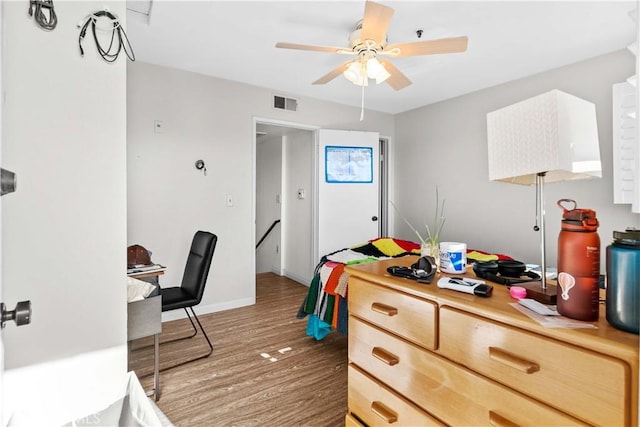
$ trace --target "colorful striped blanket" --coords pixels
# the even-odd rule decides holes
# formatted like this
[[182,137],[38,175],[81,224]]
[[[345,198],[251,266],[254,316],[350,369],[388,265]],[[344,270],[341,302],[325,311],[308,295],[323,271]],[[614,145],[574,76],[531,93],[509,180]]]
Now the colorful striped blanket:
[[342,249],[322,257],[314,271],[314,275],[307,294],[297,314],[297,318],[302,319],[308,316],[306,334],[320,340],[334,329],[343,335],[347,335],[348,329],[348,313],[347,308],[348,286],[348,275],[344,270],[346,265],[376,261],[389,258],[405,256],[411,254],[420,254],[420,245],[414,242],[391,238],[379,238],[356,246]]

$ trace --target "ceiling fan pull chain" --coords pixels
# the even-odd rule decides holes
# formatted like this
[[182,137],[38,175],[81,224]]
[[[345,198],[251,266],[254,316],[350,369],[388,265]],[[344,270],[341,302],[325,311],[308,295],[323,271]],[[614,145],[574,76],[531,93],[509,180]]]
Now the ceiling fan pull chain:
[[360,121],[363,121],[364,117],[364,101],[365,85],[361,86],[362,93],[361,98],[361,110]]

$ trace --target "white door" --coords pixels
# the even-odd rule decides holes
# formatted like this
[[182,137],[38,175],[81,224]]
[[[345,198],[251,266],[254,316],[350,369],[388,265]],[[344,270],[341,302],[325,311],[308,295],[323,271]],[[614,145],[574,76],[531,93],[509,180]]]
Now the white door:
[[[0,152],[1,154],[2,140],[2,107],[4,96],[2,81],[2,47],[3,23],[2,12],[4,5],[0,3]],[[0,422],[3,422],[4,418],[3,412],[4,400],[3,392],[4,384],[3,378],[4,368],[4,354],[3,333],[0,329]],[[0,301],[3,301],[2,294],[2,266],[1,261],[2,257],[0,252]],[[2,204],[0,201],[0,248],[3,246],[1,245],[2,239],[2,232],[1,227],[2,221],[1,210]],[[2,160],[0,156],[0,166]]]
[[317,201],[318,205],[317,232],[318,252],[316,262],[323,256],[341,249],[364,243],[379,236],[379,133],[373,132],[326,130],[322,129],[318,131],[318,193]]

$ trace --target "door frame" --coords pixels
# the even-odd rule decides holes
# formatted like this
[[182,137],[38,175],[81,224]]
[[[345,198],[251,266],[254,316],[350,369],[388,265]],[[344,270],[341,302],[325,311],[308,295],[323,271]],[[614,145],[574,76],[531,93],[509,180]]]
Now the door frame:
[[391,150],[390,138],[382,136],[379,136],[379,151],[380,155],[379,174],[379,216],[380,214],[379,231],[380,237],[386,237],[390,236],[390,227],[388,203],[389,199],[389,194],[391,189],[389,183],[391,176],[389,172],[390,166],[390,148]]
[[[257,173],[257,128],[258,124],[283,127],[312,132],[314,143],[317,147],[317,132],[320,127],[318,126],[254,116],[253,121],[252,150],[252,226],[253,246],[255,249],[256,239],[256,225],[257,219],[256,215],[257,201],[257,185],[256,181]],[[314,195],[311,202],[312,229],[311,234],[312,256],[315,260],[314,254],[317,253],[317,245],[316,234],[313,230],[317,228],[317,195],[316,182],[317,178],[316,155],[316,149],[314,149],[312,155],[313,159],[312,180],[312,184]],[[284,267],[282,264],[283,255],[285,250],[281,245],[279,254],[281,259],[280,268],[280,272],[284,271]],[[287,233],[286,223],[280,222],[281,236]],[[252,255],[253,261],[254,274],[255,276],[256,256],[255,250]]]
[[[4,2],[0,2],[0,165],[2,165],[2,159],[1,155],[2,149],[2,124],[4,97],[2,71],[2,62],[3,52],[2,48],[3,32],[3,16]],[[3,412],[4,404],[4,383],[3,379],[4,373],[4,348],[3,333],[0,329],[0,422],[4,422],[4,416]],[[2,217],[1,212],[2,208],[0,203],[0,301],[4,301],[2,291],[3,287],[2,280],[3,274],[1,250],[2,246]]]
[[[312,186],[313,190],[312,205],[311,256],[313,260],[319,259],[318,236],[318,190],[320,181],[318,164],[319,152],[319,139],[318,132],[323,126],[307,124],[257,116],[253,116],[252,150],[252,195],[251,204],[253,246],[254,248],[256,243],[256,228],[257,186],[256,182],[257,152],[257,125],[260,124],[284,127],[312,132],[314,144],[312,156]],[[380,143],[379,192],[379,231],[381,237],[393,236],[395,216],[393,210],[388,210],[388,201],[393,199],[394,195],[393,178],[393,163],[394,147],[391,137],[380,134],[378,139]],[[252,255],[253,259],[252,267],[255,275],[256,257],[255,250]],[[282,236],[286,233],[286,224],[281,223]],[[281,248],[280,255],[282,260],[283,249]],[[283,270],[281,262],[281,271]]]

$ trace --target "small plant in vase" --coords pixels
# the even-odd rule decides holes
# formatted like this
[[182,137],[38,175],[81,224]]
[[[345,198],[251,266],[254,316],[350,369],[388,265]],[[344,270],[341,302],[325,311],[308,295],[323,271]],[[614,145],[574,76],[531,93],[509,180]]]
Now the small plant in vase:
[[438,189],[436,187],[436,208],[433,222],[431,227],[425,223],[426,235],[423,236],[408,220],[398,209],[394,203],[390,201],[391,204],[411,230],[415,233],[419,240],[421,245],[421,256],[425,256],[428,255],[434,258],[438,267],[439,267],[439,236],[443,228],[446,219],[444,215],[445,201],[443,198],[441,205],[440,202]]

